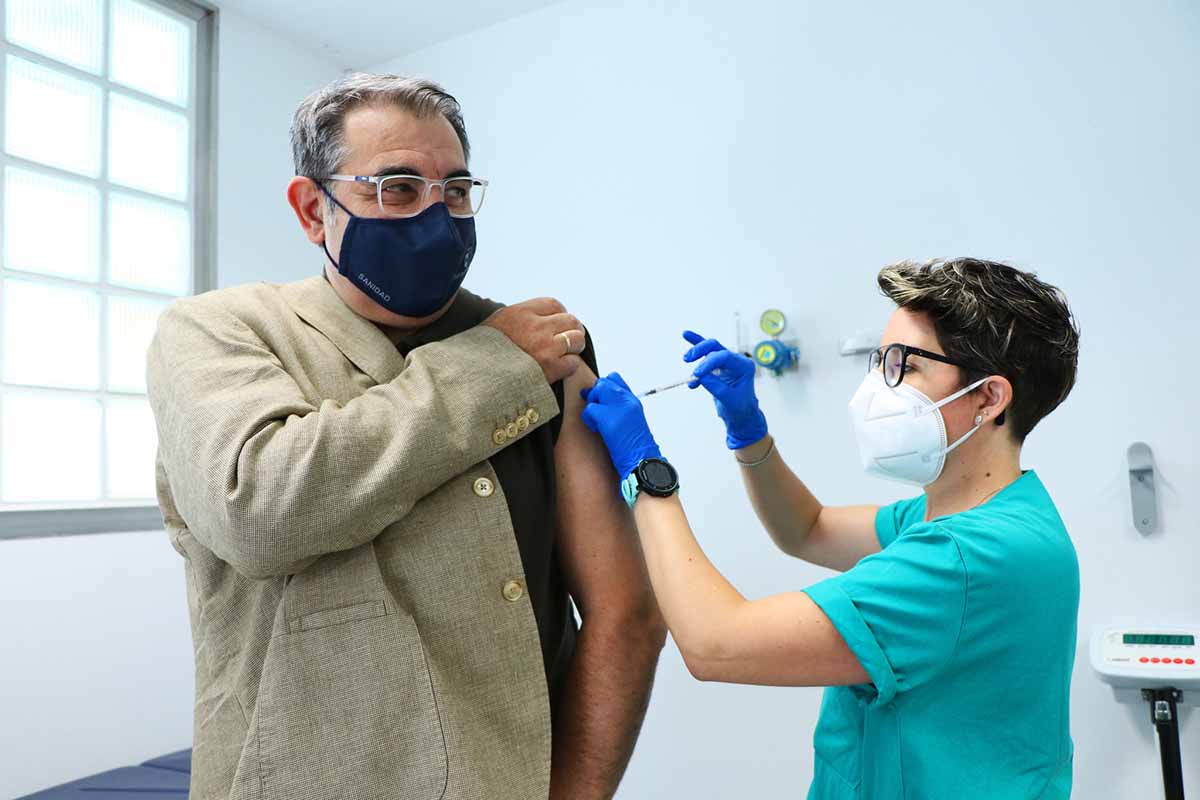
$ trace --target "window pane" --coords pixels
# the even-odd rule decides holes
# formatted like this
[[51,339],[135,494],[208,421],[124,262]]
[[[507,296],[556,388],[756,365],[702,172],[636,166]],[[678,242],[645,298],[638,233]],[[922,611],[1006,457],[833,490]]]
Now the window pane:
[[6,29],[8,39],[15,44],[97,74],[102,70],[102,17],[101,0],[7,0]]
[[93,177],[98,177],[100,170],[101,88],[10,55],[7,60],[5,123],[5,148],[11,154]]
[[188,188],[188,122],[186,116],[112,92],[109,107],[109,178],[117,183],[181,200],[186,199]]
[[100,435],[101,413],[99,402],[92,398],[41,393],[6,392],[1,410],[3,441],[3,477],[2,500],[8,502],[93,501],[100,497]]
[[133,0],[115,0],[112,9],[113,46],[110,72],[113,80],[179,105],[187,105],[189,92],[191,53],[191,25],[157,9],[153,9]]
[[4,217],[4,257],[7,268],[55,275],[88,281],[99,280],[100,199],[98,190],[93,186],[11,167],[5,170]]
[[109,389],[113,391],[146,392],[145,380],[146,354],[154,333],[157,320],[167,303],[138,298],[110,297],[108,320],[109,372]]
[[6,280],[3,285],[3,314],[4,380],[9,383],[94,390],[99,388],[99,295],[86,290],[47,285],[21,280]]
[[141,398],[114,398],[109,400],[106,413],[107,463],[110,498],[117,499],[154,498],[155,494],[155,461],[157,445],[156,427],[148,401]]
[[116,192],[110,194],[109,212],[110,235],[109,240],[110,259],[109,280],[120,285],[178,295],[188,294],[191,287],[191,227],[187,210],[181,207]]

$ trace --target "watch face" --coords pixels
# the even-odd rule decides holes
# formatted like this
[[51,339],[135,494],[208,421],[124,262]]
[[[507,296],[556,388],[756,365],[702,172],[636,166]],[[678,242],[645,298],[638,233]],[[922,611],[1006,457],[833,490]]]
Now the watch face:
[[673,469],[664,462],[651,460],[643,463],[641,473],[644,483],[656,488],[665,489],[672,486],[676,480]]

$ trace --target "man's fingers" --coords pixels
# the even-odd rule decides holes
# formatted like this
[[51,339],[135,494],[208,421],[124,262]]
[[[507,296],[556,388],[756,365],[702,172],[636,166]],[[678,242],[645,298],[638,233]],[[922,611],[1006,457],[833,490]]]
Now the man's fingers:
[[567,355],[555,360],[553,374],[547,376],[552,384],[570,377],[576,373],[584,364],[583,360],[577,355]]
[[497,329],[538,362],[549,383],[554,384],[574,375],[584,363],[577,355],[586,349],[587,334],[577,317],[566,312],[561,302],[554,298],[544,297],[530,300],[501,309],[486,320],[486,324]]
[[543,316],[549,316],[566,313],[566,309],[561,302],[555,298],[549,297],[542,297],[528,300],[516,305],[532,310]]
[[581,332],[585,331],[585,328],[581,321],[574,315],[568,312],[562,312],[553,314],[545,317],[544,322],[547,327],[554,332],[574,330]]
[[561,332],[555,336],[556,341],[560,343],[564,343],[565,350],[565,354],[581,354],[586,348],[586,334],[576,328],[570,330]]

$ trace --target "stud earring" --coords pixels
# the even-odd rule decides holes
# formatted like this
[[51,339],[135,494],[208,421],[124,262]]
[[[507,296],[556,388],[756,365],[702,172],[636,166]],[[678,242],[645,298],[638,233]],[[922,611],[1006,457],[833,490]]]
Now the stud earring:
[[977,415],[975,419],[975,423],[977,426],[982,425],[984,419],[982,415]]

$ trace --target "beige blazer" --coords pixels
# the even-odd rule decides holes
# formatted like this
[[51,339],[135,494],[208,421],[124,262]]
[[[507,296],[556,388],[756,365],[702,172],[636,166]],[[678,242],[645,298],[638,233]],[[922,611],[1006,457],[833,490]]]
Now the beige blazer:
[[172,546],[183,556],[196,666],[191,800],[397,800],[528,800],[548,795],[551,743],[548,696],[536,625],[505,498],[488,458],[560,412],[539,365],[495,329],[484,326],[415,349],[404,359],[383,332],[348,308],[321,276],[288,285],[251,284],[177,301],[162,315],[148,358],[148,387],[159,435],[158,496]]

